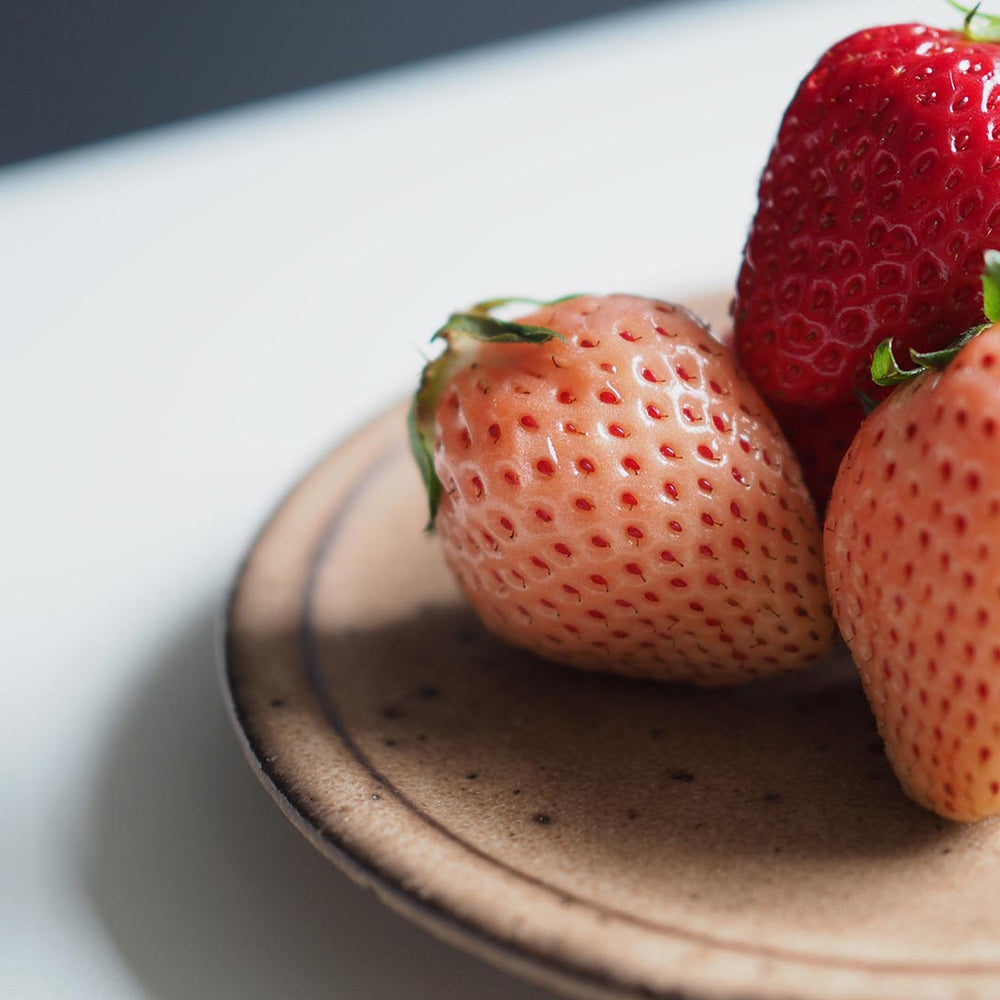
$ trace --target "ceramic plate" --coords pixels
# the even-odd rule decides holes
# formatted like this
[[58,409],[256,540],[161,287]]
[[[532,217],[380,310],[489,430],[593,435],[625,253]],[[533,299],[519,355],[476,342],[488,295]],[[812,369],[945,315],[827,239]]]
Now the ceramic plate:
[[254,543],[233,590],[224,643],[224,678],[232,713],[252,766],[291,821],[326,855],[394,907],[455,944],[569,994],[585,997],[891,999],[1000,997],[1000,832],[994,823],[959,828],[920,810],[902,796],[884,758],[858,683],[844,655],[806,673],[730,691],[708,692],[570,671],[507,648],[482,631],[463,604],[423,526],[426,504],[406,443],[403,408],[394,409],[320,463],[296,487]]

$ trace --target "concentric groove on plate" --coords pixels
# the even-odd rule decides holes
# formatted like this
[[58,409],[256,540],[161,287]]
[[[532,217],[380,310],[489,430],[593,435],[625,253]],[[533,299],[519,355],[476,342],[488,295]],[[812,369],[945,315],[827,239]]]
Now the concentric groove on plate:
[[[633,914],[575,894],[512,865],[467,840],[418,805],[362,748],[321,676],[324,660],[315,623],[318,582],[323,563],[335,550],[340,533],[368,489],[386,467],[400,458],[399,433],[387,430],[399,417],[391,414],[363,432],[343,450],[361,440],[379,447],[357,462],[357,447],[352,453],[349,472],[334,495],[321,502],[322,516],[311,516],[314,524],[302,541],[299,563],[304,571],[297,606],[297,654],[285,666],[299,672],[316,706],[314,710],[356,764],[399,808],[470,857],[470,865],[487,866],[553,897],[570,898],[575,906],[668,938],[688,942],[719,953],[731,953],[804,967],[799,988],[779,990],[781,996],[812,996],[808,983],[823,970],[846,970],[880,983],[883,975],[902,977],[931,976],[955,996],[963,995],[961,983],[970,984],[969,997],[994,996],[980,991],[984,980],[971,981],[970,976],[997,976],[1000,962],[904,962],[821,954],[733,941]],[[391,867],[395,859],[382,859],[363,841],[345,839],[283,775],[266,740],[261,739],[260,720],[251,718],[233,669],[241,652],[231,624],[254,556],[284,512],[295,507],[300,489],[310,487],[315,495],[315,482],[341,461],[339,451],[312,470],[273,515],[246,558],[230,596],[222,656],[229,708],[251,763],[285,813],[309,839],[357,881],[372,886],[387,903],[454,944],[460,944],[505,967],[582,996],[655,997],[665,1000],[744,995],[738,990],[715,991],[693,986],[681,969],[667,981],[650,982],[618,963],[589,964],[586,955],[566,952],[507,936],[507,928],[481,919],[471,920],[454,910],[448,893],[417,894]],[[747,981],[748,996],[760,997],[762,982]],[[898,978],[893,996],[900,995]]]
[[[979,974],[1000,972],[1000,963],[898,963],[843,959],[731,941],[657,921],[649,920],[577,895],[514,867],[467,841],[421,808],[371,761],[351,734],[320,676],[320,654],[313,623],[318,573],[326,554],[334,548],[341,528],[353,508],[363,497],[368,484],[399,451],[398,447],[391,447],[374,457],[332,514],[312,554],[303,603],[301,633],[303,666],[313,692],[329,724],[361,767],[402,805],[429,827],[475,857],[497,867],[512,876],[560,897],[648,930],[717,948],[812,965],[908,974]],[[367,859],[357,855],[358,862],[367,863]]]

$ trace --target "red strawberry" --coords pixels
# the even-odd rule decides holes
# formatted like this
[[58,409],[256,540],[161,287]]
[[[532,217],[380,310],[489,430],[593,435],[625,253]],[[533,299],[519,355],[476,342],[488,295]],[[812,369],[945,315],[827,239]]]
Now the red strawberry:
[[829,648],[833,632],[822,575],[819,528],[795,460],[765,406],[724,346],[685,309],[661,302],[619,295],[563,299],[514,324],[492,319],[487,305],[453,317],[441,332],[449,350],[426,367],[411,423],[415,453],[428,481],[435,524],[447,561],[478,614],[498,635],[544,656],[579,667],[710,685],[733,683],[812,662]]
[[[1000,811],[1000,464],[996,459],[1000,432],[1000,325],[993,325],[962,347],[943,373],[928,370],[899,388],[865,421],[844,460],[830,501],[825,538],[827,578],[837,622],[859,669],[892,764],[907,794],[923,805],[951,819],[974,820]],[[891,350],[881,347],[876,362],[892,376]],[[941,363],[934,355],[923,363]]]
[[[868,370],[876,343],[889,336],[900,347],[927,351],[946,343],[982,316],[978,282],[984,249],[996,243],[1000,222],[1000,146],[994,133],[1000,121],[1000,45],[977,39],[968,17],[965,31],[944,31],[917,24],[872,28],[850,36],[827,51],[803,81],[786,112],[759,187],[759,205],[745,248],[734,311],[735,344],[748,374],[768,402],[793,407],[790,428],[804,412],[835,405],[844,410],[836,437],[850,437],[864,415],[854,403],[855,388],[872,394]],[[822,434],[804,465],[818,503],[823,504],[842,449],[840,441]]]
[[840,462],[857,431],[860,409],[856,399],[843,403],[832,404],[822,409],[814,409],[776,402],[770,407],[800,464],[805,483],[818,506],[824,506],[830,494]]

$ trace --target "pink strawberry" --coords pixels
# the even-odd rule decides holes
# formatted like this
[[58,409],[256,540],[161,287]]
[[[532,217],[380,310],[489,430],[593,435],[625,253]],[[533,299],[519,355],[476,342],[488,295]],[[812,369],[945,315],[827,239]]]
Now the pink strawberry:
[[[836,618],[856,662],[892,764],[907,794],[944,817],[969,821],[1000,811],[1000,461],[1000,325],[993,325],[960,348],[943,372],[919,368],[905,374],[896,368],[889,344],[879,349],[875,368],[890,382],[918,375],[900,387],[864,422],[841,467],[829,505],[825,541],[827,578]],[[923,366],[945,364],[951,351],[917,358]]]
[[997,37],[996,21],[970,11],[963,31],[943,31],[916,23],[864,29],[833,46],[802,81],[786,112],[759,187],[759,204],[745,248],[734,311],[735,343],[743,365],[768,404],[782,404],[790,434],[813,412],[835,406],[842,412],[836,421],[820,424],[802,463],[818,504],[824,505],[838,461],[864,414],[854,398],[855,389],[872,395],[868,370],[876,343],[890,336],[899,347],[926,351],[944,345],[981,316],[979,281],[983,251],[995,243],[1000,224],[1000,151],[995,134],[1000,117],[1000,46],[985,36]]
[[431,512],[448,563],[483,622],[509,641],[549,658],[579,667],[710,685],[728,684],[810,663],[829,649],[833,632],[822,575],[819,527],[794,458],[765,406],[724,346],[684,308],[648,299],[619,295],[562,299],[513,324],[491,317],[492,302],[451,318],[440,334],[449,349],[426,367],[410,423],[414,450],[429,487]]

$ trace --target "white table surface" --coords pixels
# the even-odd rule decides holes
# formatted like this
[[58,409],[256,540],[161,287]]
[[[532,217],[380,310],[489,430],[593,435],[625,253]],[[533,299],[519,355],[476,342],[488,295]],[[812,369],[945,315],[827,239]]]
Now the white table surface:
[[0,995],[11,998],[345,998],[403,1000],[548,996],[443,945],[397,917],[335,870],[282,817],[245,764],[223,709],[213,660],[216,617],[237,560],[261,520],[303,467],[411,387],[430,333],[452,308],[504,293],[552,297],[571,291],[632,291],[676,297],[732,282],[765,154],[795,83],[828,42],[866,24],[910,19],[952,20],[941,0],[841,0],[836,4],[722,0],[655,7],[148,133],[0,172],[0,405],[3,481],[0,563],[3,815],[0,858]]

